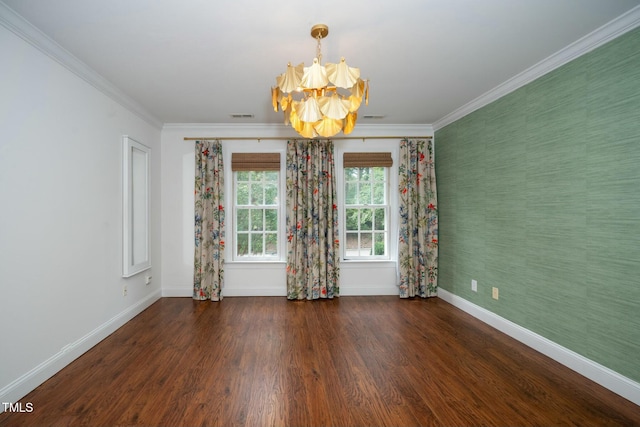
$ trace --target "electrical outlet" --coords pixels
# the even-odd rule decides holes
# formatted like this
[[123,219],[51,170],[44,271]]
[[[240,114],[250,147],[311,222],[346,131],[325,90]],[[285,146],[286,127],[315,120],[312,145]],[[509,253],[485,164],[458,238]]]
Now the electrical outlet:
[[496,300],[500,299],[499,298],[499,289],[495,287],[493,287],[492,290],[492,298]]
[[148,285],[151,283],[152,276],[146,276],[145,279],[145,284]]
[[477,281],[475,280],[471,280],[471,289],[472,291],[477,292]]
[[124,285],[123,288],[123,296],[127,296],[128,288],[127,290],[127,285]]

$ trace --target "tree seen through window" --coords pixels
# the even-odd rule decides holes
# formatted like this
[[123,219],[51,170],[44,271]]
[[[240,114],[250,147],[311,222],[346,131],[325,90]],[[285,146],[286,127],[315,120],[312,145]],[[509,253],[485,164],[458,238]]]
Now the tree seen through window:
[[278,245],[279,203],[278,191],[279,185],[279,171],[237,171],[235,175],[235,255],[239,258],[271,258],[279,256]]
[[344,169],[345,173],[345,240],[346,244],[345,253],[345,258],[379,257],[388,257],[388,229],[387,174],[388,168],[382,167],[349,167]]

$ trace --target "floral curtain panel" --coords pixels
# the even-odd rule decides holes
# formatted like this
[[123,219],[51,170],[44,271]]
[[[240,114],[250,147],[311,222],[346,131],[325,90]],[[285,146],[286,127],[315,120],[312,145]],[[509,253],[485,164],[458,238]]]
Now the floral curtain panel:
[[333,141],[295,140],[287,143],[287,170],[286,177],[287,195],[286,206],[287,258],[286,276],[287,280],[287,297],[291,300],[330,298],[339,295],[339,249],[338,220]]
[[437,295],[438,247],[438,224],[436,182],[433,147],[433,139],[415,140],[403,139],[400,144],[399,183],[400,215],[398,257],[400,297],[405,298],[417,296],[425,298]]
[[199,300],[207,300],[218,301],[222,300],[222,296],[225,228],[223,161],[222,146],[220,141],[195,141],[195,240],[194,281],[193,298]]

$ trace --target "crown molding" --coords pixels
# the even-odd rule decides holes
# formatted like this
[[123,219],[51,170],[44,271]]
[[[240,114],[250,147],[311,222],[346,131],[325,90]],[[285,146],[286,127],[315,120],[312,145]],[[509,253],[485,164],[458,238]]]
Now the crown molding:
[[481,108],[573,60],[622,35],[640,26],[640,5],[632,9],[562,49],[475,99],[441,118],[433,123],[433,129],[436,131],[458,120],[476,110]]
[[128,110],[158,129],[162,128],[162,122],[143,107],[95,71],[33,25],[6,5],[4,2],[0,1],[0,24],[45,54]]
[[[178,130],[190,134],[197,133],[200,137],[205,131],[212,137],[253,137],[260,136],[266,139],[269,137],[284,137],[299,138],[300,136],[289,126],[282,124],[268,124],[246,123],[233,124],[229,123],[165,123],[161,130],[165,131]],[[355,128],[349,137],[370,137],[377,136],[396,135],[406,137],[433,136],[433,127],[428,124],[357,124]],[[338,137],[343,135],[341,134],[335,136]]]

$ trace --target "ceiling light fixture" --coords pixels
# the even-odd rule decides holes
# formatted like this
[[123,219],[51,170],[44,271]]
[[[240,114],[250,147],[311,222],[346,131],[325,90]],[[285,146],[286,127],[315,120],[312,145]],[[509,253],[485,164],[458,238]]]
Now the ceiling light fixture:
[[357,118],[357,111],[364,99],[368,106],[369,81],[360,79],[360,69],[347,66],[343,56],[339,64],[327,63],[325,66],[321,65],[321,40],[328,35],[328,26],[321,24],[312,26],[311,35],[317,42],[316,57],[310,67],[304,67],[304,62],[294,67],[289,62],[286,72],[276,77],[277,86],[272,88],[272,102],[275,111],[283,110],[285,118],[284,123],[292,126],[302,137],[311,138],[319,136],[330,137],[342,131],[345,135],[351,133],[355,126]]

